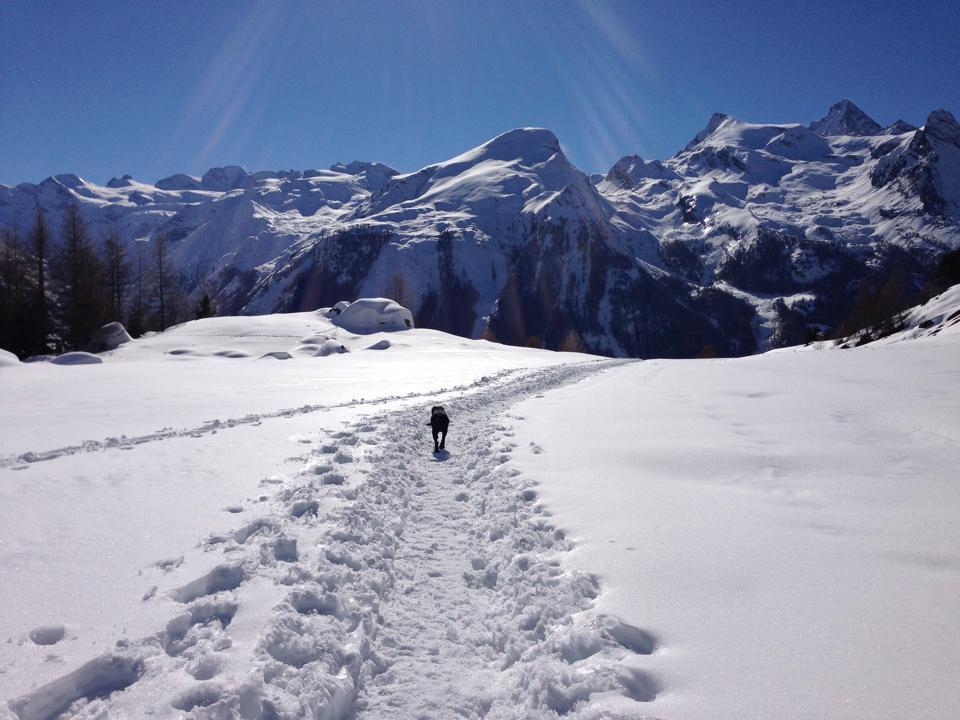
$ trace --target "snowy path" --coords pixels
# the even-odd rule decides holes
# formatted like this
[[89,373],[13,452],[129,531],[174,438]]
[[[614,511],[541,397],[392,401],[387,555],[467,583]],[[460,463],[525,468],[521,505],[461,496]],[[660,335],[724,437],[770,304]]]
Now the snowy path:
[[0,468],[23,469],[33,463],[47,461],[79,453],[98,452],[115,449],[128,450],[142,444],[184,437],[198,438],[229,428],[245,425],[258,425],[268,420],[345,408],[367,407],[401,401],[408,401],[420,398],[433,398],[455,392],[465,392],[480,389],[489,384],[522,374],[523,369],[502,370],[492,376],[484,376],[474,382],[428,393],[416,392],[372,398],[355,398],[346,402],[327,404],[311,404],[259,413],[249,413],[240,417],[212,419],[198,426],[182,428],[165,427],[150,433],[132,436],[123,435],[93,440],[85,440],[76,444],[44,450],[31,450],[15,454],[0,455]]
[[144,598],[171,605],[170,622],[154,636],[122,644],[73,672],[10,703],[21,720],[44,720],[65,712],[67,717],[132,717],[265,718],[640,717],[659,689],[643,658],[655,650],[654,636],[614,618],[589,612],[600,590],[597,578],[570,570],[562,560],[570,541],[546,517],[528,480],[505,465],[514,447],[509,408],[519,400],[582,379],[616,362],[553,367],[522,378],[510,378],[444,403],[452,417],[451,456],[432,456],[423,406],[366,417],[351,428],[314,442],[310,461],[296,477],[276,476],[265,481],[276,489],[269,511],[229,535],[213,535],[203,542],[206,550],[223,557],[211,571]]

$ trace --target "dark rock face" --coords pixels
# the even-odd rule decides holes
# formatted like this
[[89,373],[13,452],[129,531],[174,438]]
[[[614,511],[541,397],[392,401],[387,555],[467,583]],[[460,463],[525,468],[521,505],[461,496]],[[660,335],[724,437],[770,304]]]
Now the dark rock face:
[[510,344],[636,357],[692,357],[711,345],[719,355],[740,355],[756,350],[751,328],[752,307],[723,292],[693,288],[677,279],[654,278],[646,269],[613,246],[600,227],[553,223],[534,226],[529,240],[512,260],[510,274],[489,325],[489,337]]
[[383,231],[364,227],[358,227],[320,240],[307,255],[288,271],[294,278],[291,284],[292,293],[277,310],[285,312],[305,311],[332,305],[341,300],[356,298],[367,271],[389,240],[389,234]]
[[[881,155],[877,164],[871,173],[870,179],[874,187],[881,188],[896,182],[904,193],[914,195],[920,199],[925,212],[931,215],[942,217],[958,209],[956,199],[947,198],[937,165],[942,154],[960,152],[960,126],[951,113],[942,110],[932,112],[926,124],[915,132],[909,144],[903,149],[895,151],[891,149]],[[887,148],[891,143],[885,143],[878,150]]]
[[797,292],[815,287],[828,286],[835,281],[836,276],[852,270],[857,264],[852,258],[832,243],[815,241],[780,230],[760,227],[753,238],[735,246],[721,261],[716,270],[717,278],[747,291],[772,294]]
[[913,132],[917,129],[917,127],[901,119],[899,119],[883,130],[884,134],[889,134],[898,135]]
[[429,291],[424,298],[415,320],[418,327],[426,327],[469,337],[473,332],[476,319],[476,305],[479,293],[469,280],[457,274],[453,258],[454,250],[458,240],[453,233],[442,233],[437,241],[436,290]]

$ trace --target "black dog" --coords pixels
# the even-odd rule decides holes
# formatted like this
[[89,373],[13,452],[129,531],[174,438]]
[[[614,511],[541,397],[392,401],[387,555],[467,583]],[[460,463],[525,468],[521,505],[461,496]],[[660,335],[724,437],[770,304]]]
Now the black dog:
[[[442,406],[432,406],[431,419],[428,425],[431,426],[435,448],[434,453],[444,449],[449,423],[449,419]],[[442,433],[442,438],[439,437]]]

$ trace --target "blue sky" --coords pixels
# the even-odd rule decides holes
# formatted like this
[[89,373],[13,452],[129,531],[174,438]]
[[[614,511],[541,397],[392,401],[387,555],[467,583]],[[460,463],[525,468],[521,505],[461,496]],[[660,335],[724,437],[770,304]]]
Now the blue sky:
[[53,173],[72,172],[98,182],[127,173],[150,182],[178,171],[199,174],[213,165],[240,164],[251,170],[324,167],[340,160],[381,160],[404,172],[452,156],[512,127],[540,125],[556,132],[573,162],[586,171],[604,171],[624,153],[662,159],[680,149],[717,110],[757,122],[809,121],[823,115],[832,102],[848,96],[883,125],[900,117],[919,125],[933,108],[944,107],[960,116],[960,39],[955,2],[692,2],[450,1],[336,2],[76,2],[0,0],[0,183],[36,182]]

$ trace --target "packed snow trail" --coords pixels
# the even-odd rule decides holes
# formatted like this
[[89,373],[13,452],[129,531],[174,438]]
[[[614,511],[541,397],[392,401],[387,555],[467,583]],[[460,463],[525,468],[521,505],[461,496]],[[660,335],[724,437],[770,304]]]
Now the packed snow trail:
[[474,391],[507,378],[523,374],[524,369],[511,369],[483,376],[471,383],[437,390],[432,392],[417,392],[373,398],[361,398],[339,403],[327,404],[311,404],[260,413],[251,413],[240,417],[212,419],[198,426],[178,429],[169,426],[144,435],[112,437],[94,440],[85,440],[78,444],[43,450],[35,450],[9,455],[0,455],[0,468],[9,467],[16,470],[25,469],[29,464],[56,459],[60,457],[90,452],[99,452],[116,449],[129,450],[146,443],[184,437],[199,438],[219,431],[223,429],[245,425],[257,425],[269,420],[345,408],[383,404],[420,398],[432,398],[454,392]]
[[269,477],[264,483],[278,488],[268,512],[229,535],[211,535],[203,547],[224,557],[211,571],[143,600],[179,606],[163,631],[135,642],[125,641],[75,671],[10,703],[20,720],[129,716],[276,719],[471,718],[644,717],[645,703],[655,698],[660,687],[643,658],[656,650],[656,640],[648,632],[589,610],[600,590],[598,578],[568,570],[561,559],[572,543],[550,522],[525,478],[506,466],[513,448],[510,407],[520,399],[581,379],[619,362],[608,361],[554,367],[443,402],[451,417],[450,454],[432,455],[426,410],[419,406],[376,415],[313,445],[310,461],[295,478]]

